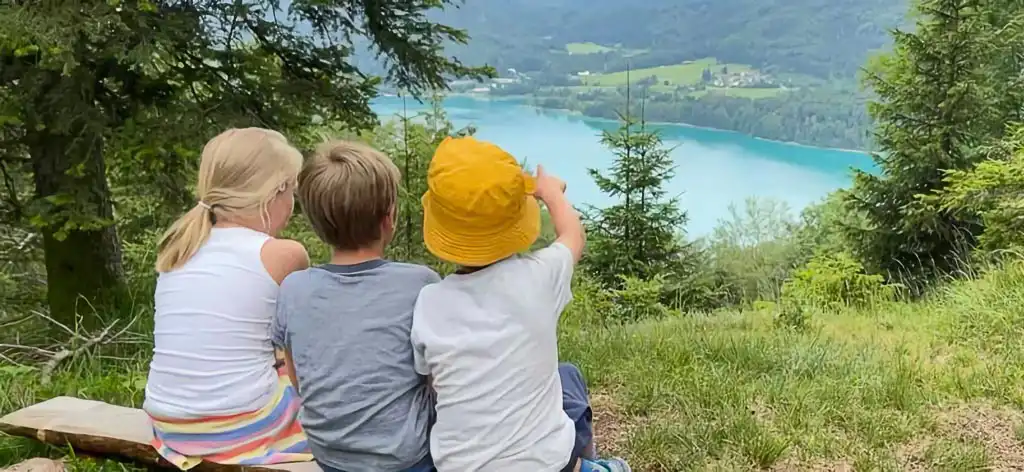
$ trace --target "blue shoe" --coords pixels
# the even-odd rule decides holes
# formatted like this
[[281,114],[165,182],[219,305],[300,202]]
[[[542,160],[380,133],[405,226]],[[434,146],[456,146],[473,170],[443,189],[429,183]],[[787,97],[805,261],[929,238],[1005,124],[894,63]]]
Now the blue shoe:
[[581,465],[580,472],[631,472],[631,469],[627,462],[623,459],[615,457],[616,458],[600,459],[593,461],[586,459],[581,459]]

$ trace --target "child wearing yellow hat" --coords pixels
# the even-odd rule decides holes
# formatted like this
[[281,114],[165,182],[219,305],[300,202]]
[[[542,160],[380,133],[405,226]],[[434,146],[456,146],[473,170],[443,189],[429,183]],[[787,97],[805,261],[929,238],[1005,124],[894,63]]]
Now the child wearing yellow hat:
[[[421,290],[413,314],[412,339],[415,369],[431,379],[437,397],[436,422],[430,434],[431,455],[439,472],[469,472],[496,470],[515,472],[618,472],[631,470],[623,459],[598,460],[593,443],[592,414],[581,372],[572,364],[559,364],[556,331],[561,312],[572,299],[570,282],[586,241],[580,218],[564,195],[565,184],[538,166],[536,178],[526,173],[512,156],[494,144],[468,137],[446,139],[436,150],[427,173],[428,190],[424,196],[424,237],[427,248],[440,259],[459,265],[457,272]],[[540,199],[548,207],[558,240],[548,247],[525,255],[540,233]]]

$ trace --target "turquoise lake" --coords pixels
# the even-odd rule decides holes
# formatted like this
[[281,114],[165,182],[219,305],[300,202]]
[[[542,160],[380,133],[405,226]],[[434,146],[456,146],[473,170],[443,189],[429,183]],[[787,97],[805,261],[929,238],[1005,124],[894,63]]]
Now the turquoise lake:
[[[868,154],[810,147],[758,139],[738,133],[674,125],[654,125],[677,163],[676,176],[666,188],[669,195],[676,195],[689,216],[687,232],[691,237],[709,233],[721,218],[728,216],[728,206],[734,202],[740,205],[746,197],[754,196],[784,201],[789,205],[794,215],[806,206],[820,200],[831,191],[851,185],[853,167],[876,173],[876,166]],[[588,118],[559,111],[537,109],[513,100],[487,100],[461,96],[447,98],[443,104],[451,121],[458,127],[474,125],[478,138],[494,142],[531,166],[541,165],[567,182],[567,194],[574,204],[603,206],[611,201],[598,190],[587,171],[588,168],[605,169],[613,159],[612,153],[600,144],[600,131],[617,127],[614,121]],[[381,97],[373,102],[373,110],[384,120],[403,113],[403,100],[396,97]],[[408,98],[405,103],[410,117],[428,107]]]

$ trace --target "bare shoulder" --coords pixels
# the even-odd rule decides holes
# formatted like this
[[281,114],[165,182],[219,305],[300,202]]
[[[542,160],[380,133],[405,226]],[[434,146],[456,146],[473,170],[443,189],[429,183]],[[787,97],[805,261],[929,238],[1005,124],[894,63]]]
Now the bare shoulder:
[[263,246],[261,252],[261,259],[267,271],[275,281],[279,284],[292,272],[309,268],[309,256],[303,245],[297,241],[285,239],[270,239]]

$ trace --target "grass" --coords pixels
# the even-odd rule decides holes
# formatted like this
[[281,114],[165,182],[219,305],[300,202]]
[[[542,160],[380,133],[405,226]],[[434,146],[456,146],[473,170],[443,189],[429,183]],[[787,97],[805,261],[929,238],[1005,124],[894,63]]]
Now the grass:
[[[724,67],[728,67],[730,74],[753,70],[750,66],[738,64],[719,64],[715,58],[706,58],[681,64],[669,65],[633,70],[629,72],[630,80],[635,81],[655,75],[662,84],[666,81],[673,86],[699,84],[702,78],[703,71],[709,67],[718,72]],[[595,86],[618,86],[626,84],[627,73],[624,71],[605,74],[594,74],[583,78],[584,85]]]
[[591,42],[579,42],[575,43],[568,43],[565,47],[566,52],[573,55],[602,54],[601,53],[619,52],[624,57],[630,57],[646,53],[646,49],[626,49],[622,48],[617,45],[613,47],[605,46]]
[[[636,470],[650,471],[779,469],[783,470],[1020,470],[1024,467],[1024,417],[1019,411],[1024,403],[1024,271],[1021,267],[951,287],[927,302],[886,304],[864,311],[813,317],[811,328],[800,331],[775,327],[770,311],[670,319],[621,328],[589,328],[591,315],[577,304],[569,313],[561,337],[562,358],[579,363],[597,396],[598,431],[602,449],[629,457]],[[576,300],[586,305],[586,295]]]
[[703,95],[718,94],[732,97],[756,99],[771,98],[785,92],[783,88],[742,88],[738,87],[718,88],[712,87],[700,92],[694,92],[690,94],[696,98]]
[[565,49],[570,54],[587,54],[604,53],[616,51],[618,49],[615,48],[604,46],[591,42],[584,42],[580,43],[570,43],[566,44]]
[[[770,309],[703,316],[683,316],[626,326],[604,326],[591,292],[578,286],[575,300],[563,318],[559,342],[563,359],[579,364],[591,384],[600,450],[628,457],[637,471],[672,472],[691,470],[1022,470],[1024,462],[1024,318],[1024,265],[1016,265],[972,281],[955,283],[924,302],[882,304],[866,310],[834,314],[812,314],[809,326],[800,330],[776,325]],[[147,360],[143,351],[125,360],[82,359],[66,367],[49,387],[41,387],[32,373],[13,367],[0,367],[0,415],[56,395],[71,395],[139,407]],[[0,466],[38,455],[57,456],[66,452],[25,439],[0,438]],[[71,459],[73,470],[118,471],[131,469],[119,463]]]
[[[710,87],[703,90],[689,92],[685,95],[694,98],[701,98],[711,94],[742,98],[757,99],[772,98],[790,90],[779,88],[750,88],[730,87],[724,88],[714,87]],[[617,89],[611,86],[580,85],[576,86],[558,87],[570,90],[575,93],[586,93],[599,92],[614,93]],[[671,93],[676,90],[676,86],[667,86],[663,85],[652,85],[649,90],[662,93]]]
[[[730,87],[726,88],[710,87],[703,90],[689,92],[687,96],[698,98],[711,94],[717,94],[735,97],[757,99],[774,97],[782,93],[787,92],[787,89],[777,88],[748,88]],[[617,90],[614,86],[606,86],[581,85],[577,86],[558,87],[577,93],[604,92],[613,92]],[[651,91],[670,93],[676,90],[675,86],[654,85],[650,87]]]

